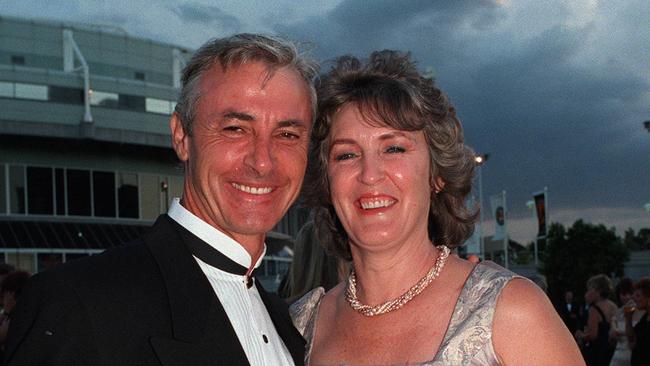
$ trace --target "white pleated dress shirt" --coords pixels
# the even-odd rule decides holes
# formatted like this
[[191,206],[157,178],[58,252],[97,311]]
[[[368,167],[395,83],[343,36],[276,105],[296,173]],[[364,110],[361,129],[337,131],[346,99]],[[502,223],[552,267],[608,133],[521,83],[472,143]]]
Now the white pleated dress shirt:
[[[291,355],[276,330],[266,308],[263,303],[256,286],[246,288],[246,276],[238,275],[223,271],[205,263],[196,257],[194,257],[213,288],[229,319],[251,365],[294,365]],[[238,243],[234,240],[194,215],[181,205],[179,199],[175,197],[168,212],[171,218],[193,234],[233,261],[246,268],[251,268],[252,259],[248,252]],[[255,269],[260,265],[266,249],[265,244],[263,252],[255,265]]]

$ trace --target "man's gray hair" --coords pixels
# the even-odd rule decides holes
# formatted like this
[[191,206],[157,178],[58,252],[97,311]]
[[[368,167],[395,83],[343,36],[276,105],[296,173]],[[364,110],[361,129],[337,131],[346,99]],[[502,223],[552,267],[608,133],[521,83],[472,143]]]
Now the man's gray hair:
[[182,86],[175,110],[179,117],[186,134],[191,135],[198,102],[201,97],[198,85],[204,73],[218,61],[224,71],[233,66],[239,66],[250,61],[264,62],[269,69],[269,78],[277,68],[288,67],[296,71],[309,87],[312,107],[312,120],[316,116],[316,93],[314,85],[314,81],[318,73],[318,65],[304,55],[299,53],[295,44],[286,40],[277,37],[253,34],[238,34],[229,37],[210,40],[198,49],[184,69],[182,79]]

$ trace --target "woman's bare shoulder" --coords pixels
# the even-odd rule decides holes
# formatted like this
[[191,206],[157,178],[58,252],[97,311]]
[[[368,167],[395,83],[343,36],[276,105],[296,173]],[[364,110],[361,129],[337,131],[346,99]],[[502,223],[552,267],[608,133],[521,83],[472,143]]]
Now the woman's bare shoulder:
[[547,365],[567,364],[576,365],[584,364],[576,343],[545,294],[539,287],[529,280],[517,277],[510,281],[503,290],[497,303],[493,326],[493,342],[496,353],[507,364],[524,364]]

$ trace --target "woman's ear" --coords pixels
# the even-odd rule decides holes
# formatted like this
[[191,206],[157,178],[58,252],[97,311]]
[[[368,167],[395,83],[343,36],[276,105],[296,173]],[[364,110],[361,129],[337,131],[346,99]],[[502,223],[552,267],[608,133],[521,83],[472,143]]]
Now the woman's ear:
[[439,176],[435,178],[434,181],[432,189],[432,190],[435,196],[436,195],[441,192],[444,188],[445,184],[444,180]]

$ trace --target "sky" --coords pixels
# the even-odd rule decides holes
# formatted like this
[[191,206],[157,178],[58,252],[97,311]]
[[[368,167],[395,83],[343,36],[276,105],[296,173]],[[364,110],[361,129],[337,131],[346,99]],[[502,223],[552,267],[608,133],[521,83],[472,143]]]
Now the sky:
[[372,50],[393,49],[411,52],[422,71],[433,72],[438,85],[451,99],[464,126],[466,143],[478,153],[489,153],[489,159],[482,167],[485,224],[483,233],[493,233],[488,196],[506,190],[508,226],[510,237],[524,244],[534,240],[536,229],[533,213],[525,205],[533,192],[548,188],[549,221],[570,225],[578,219],[615,228],[620,236],[628,228],[650,227],[650,214],[642,208],[650,199],[650,132],[643,128],[643,121],[650,120],[650,9],[647,0],[439,0],[366,1],[358,0],[290,1],[286,0],[194,1],[143,0],[73,1],[0,0],[0,15],[108,25],[123,29],[130,35],[195,49],[210,38],[242,32],[274,34],[296,41],[327,69],[335,57],[345,54],[366,57]]

